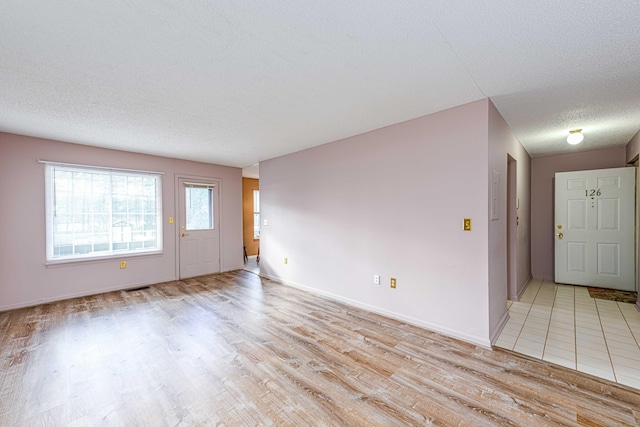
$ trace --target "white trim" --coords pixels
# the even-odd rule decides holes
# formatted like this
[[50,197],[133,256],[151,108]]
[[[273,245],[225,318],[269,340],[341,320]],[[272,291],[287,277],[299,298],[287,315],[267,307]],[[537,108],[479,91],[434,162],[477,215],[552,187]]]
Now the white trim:
[[0,306],[0,313],[6,311],[36,306],[43,304],[60,301],[82,297],[102,294],[117,291],[123,291],[129,289],[133,289],[145,286],[149,286],[177,280],[174,276],[173,278],[159,279],[150,282],[148,281],[128,284],[112,287],[107,287],[96,290],[92,290],[87,292],[77,292],[54,297],[32,300],[28,302],[15,304],[6,306]]
[[113,171],[126,172],[138,173],[151,174],[164,175],[164,172],[152,171],[140,170],[120,168],[109,167],[88,165],[68,163],[50,161],[41,159],[37,159],[38,163],[55,165],[59,166],[80,168],[87,169],[97,169]]
[[145,257],[162,256],[164,253],[162,249],[154,252],[127,253],[110,255],[98,257],[72,258],[63,259],[45,262],[46,268],[53,268],[69,266],[76,264],[86,264],[107,262],[116,259],[123,260],[136,257]]
[[523,295],[527,287],[533,278],[533,276],[529,275],[522,286],[518,291],[517,295],[515,295],[515,299],[509,299],[510,301],[515,302],[519,302]]
[[283,279],[261,273],[260,276],[275,281],[284,285],[289,286],[331,299],[348,305],[375,313],[416,326],[446,335],[450,337],[492,350],[491,341],[487,339],[483,339],[444,327],[395,312],[390,311],[331,293],[323,291]]
[[180,225],[187,219],[181,217],[180,202],[180,192],[181,184],[190,184],[211,185],[211,188],[217,188],[218,194],[218,204],[213,208],[218,210],[214,214],[214,228],[217,217],[218,225],[217,227],[219,240],[219,271],[206,274],[215,274],[230,270],[224,270],[223,267],[225,261],[224,257],[223,244],[224,239],[223,232],[223,179],[218,177],[185,174],[177,171],[174,175],[174,213],[176,218],[173,231],[175,250],[175,269],[177,280],[182,280],[180,269],[180,240],[179,233],[181,232]]
[[499,336],[506,325],[510,317],[510,315],[508,310],[508,308],[506,312],[505,312],[497,326],[491,334],[490,336],[490,340],[492,344],[496,342]]
[[[163,253],[164,248],[163,205],[163,181],[161,173],[127,170],[123,169],[97,168],[86,166],[79,167],[69,164],[46,162],[44,170],[45,194],[45,262],[46,266],[67,262],[77,262],[128,257],[138,255]],[[124,176],[134,176],[151,178],[155,181],[156,205],[155,214],[157,218],[156,231],[156,247],[128,250],[113,251],[112,241],[113,223],[110,227],[108,245],[110,250],[99,253],[63,255],[55,256],[54,243],[54,216],[57,208],[56,203],[55,170],[66,171],[73,171],[79,169],[94,174],[108,175],[112,177],[120,173]],[[113,197],[113,190],[110,183],[108,197]],[[112,213],[110,206],[107,213],[110,217]]]
[[204,188],[211,189],[216,188],[216,184],[199,183],[189,182],[183,182],[183,186],[190,188]]

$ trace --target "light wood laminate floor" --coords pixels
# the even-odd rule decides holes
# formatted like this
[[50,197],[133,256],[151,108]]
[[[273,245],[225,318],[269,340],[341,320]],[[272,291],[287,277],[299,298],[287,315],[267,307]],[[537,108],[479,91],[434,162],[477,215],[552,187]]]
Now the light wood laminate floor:
[[253,256],[249,256],[247,262],[245,263],[243,268],[244,270],[252,272],[256,274],[260,274],[260,265],[258,261],[257,262],[257,257],[258,256],[254,255]]
[[485,349],[270,281],[245,270],[155,285],[145,290],[116,292],[0,313],[0,426],[71,425],[225,425],[229,426],[294,425],[298,426],[503,425],[533,426],[574,425],[596,426],[637,425],[640,421],[640,394],[636,390],[561,367],[500,350]]

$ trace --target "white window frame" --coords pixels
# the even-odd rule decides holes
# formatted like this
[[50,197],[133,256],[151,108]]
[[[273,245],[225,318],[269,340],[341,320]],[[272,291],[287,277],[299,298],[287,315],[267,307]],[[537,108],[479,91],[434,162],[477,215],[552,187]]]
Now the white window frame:
[[[253,231],[254,237],[253,235],[254,240],[259,240],[260,238],[261,227],[260,220],[260,202],[259,189],[253,189],[253,218],[254,224],[253,228],[254,232]],[[256,227],[256,214],[258,218],[257,225],[257,230]]]
[[[82,165],[50,162],[40,160],[38,161],[45,164],[45,193],[46,237],[46,265],[54,264],[128,257],[142,255],[161,254],[163,250],[162,184],[162,177],[163,173]],[[114,192],[112,179],[109,179],[108,190],[104,193],[108,200],[106,203],[108,212],[101,212],[101,214],[109,216],[108,239],[108,250],[79,254],[55,255],[54,242],[54,216],[56,212],[56,199],[54,174],[55,170],[62,171],[87,173],[99,175],[153,178],[155,181],[155,214],[156,218],[155,227],[156,246],[151,248],[119,249],[114,249],[114,221],[113,204]],[[138,215],[144,215],[144,213],[133,211]],[[127,214],[132,213],[127,206]]]

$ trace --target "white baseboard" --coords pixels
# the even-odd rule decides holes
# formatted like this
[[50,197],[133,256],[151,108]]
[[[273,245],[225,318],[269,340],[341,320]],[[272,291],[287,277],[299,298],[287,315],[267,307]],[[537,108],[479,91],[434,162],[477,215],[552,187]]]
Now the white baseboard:
[[234,266],[226,268],[223,270],[220,271],[223,272],[223,273],[233,271],[240,270],[244,269],[244,264],[242,264],[238,266]]
[[531,276],[530,274],[529,276],[524,283],[524,285],[519,289],[518,293],[515,297],[515,299],[510,299],[511,301],[518,302],[522,297],[527,287],[533,278],[532,274]]
[[436,332],[476,345],[491,349],[491,341],[470,335],[435,324],[398,313],[367,304],[328,292],[319,290],[311,287],[265,274],[261,272],[261,276],[295,288],[299,289],[359,308],[365,310],[386,316],[393,319],[402,321],[412,325],[424,328]]
[[509,314],[508,310],[507,310],[502,317],[499,323],[492,333],[491,332],[490,340],[492,344],[493,345],[497,340],[500,334],[504,328],[510,317]]
[[54,297],[37,299],[21,303],[4,306],[0,306],[0,312],[35,306],[39,305],[81,297],[101,294],[115,291],[131,289],[172,281],[179,280],[175,277],[171,277],[163,280],[146,281],[142,282],[117,286],[101,288],[100,289],[83,292],[72,293]]

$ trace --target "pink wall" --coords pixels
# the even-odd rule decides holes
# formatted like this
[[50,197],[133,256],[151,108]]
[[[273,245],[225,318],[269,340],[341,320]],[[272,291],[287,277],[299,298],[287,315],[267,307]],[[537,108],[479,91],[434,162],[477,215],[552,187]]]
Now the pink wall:
[[629,142],[626,147],[626,162],[629,163],[633,161],[640,153],[640,132],[639,130]]
[[[221,269],[225,271],[242,268],[241,187],[241,169],[110,150],[10,134],[0,133],[0,193],[2,197],[0,231],[0,258],[2,262],[0,270],[0,311],[50,301],[172,280],[176,278],[176,226],[168,224],[168,216],[176,216],[174,180],[176,174],[194,175],[221,179]],[[119,270],[118,260],[67,264],[46,268],[45,261],[44,164],[37,163],[37,159],[92,165],[166,172],[163,178],[164,252],[160,255],[127,258],[127,269]]]
[[625,147],[607,149],[536,158],[532,159],[531,192],[531,232],[532,236],[531,243],[532,276],[537,278],[550,280],[554,280],[554,209],[553,205],[554,189],[554,173],[561,172],[620,167],[625,166],[625,158],[626,152]]
[[[362,307],[473,342],[489,346],[491,334],[489,320],[488,185],[487,178],[489,101],[485,99],[448,110],[261,163],[261,201],[262,219],[268,221],[261,234],[261,260],[262,274]],[[466,216],[473,219],[473,232],[462,232],[462,221]],[[389,288],[390,277],[398,278],[398,289]],[[381,274],[382,285],[373,285],[373,274]],[[506,311],[506,297],[501,297],[502,314]]]
[[[507,298],[517,300],[531,277],[530,252],[530,171],[531,161],[528,154],[513,134],[505,121],[491,102],[489,102],[488,118],[489,122],[489,185],[491,186],[493,170],[497,171],[500,177],[499,212],[499,219],[489,221],[489,322],[493,342],[507,318]],[[507,226],[508,220],[507,211],[507,187],[508,175],[507,171],[508,155],[514,159],[517,165],[516,188],[516,196],[519,200],[519,207],[517,213],[519,224],[516,229],[514,250],[517,261],[515,265],[515,281],[509,290],[507,284]],[[490,191],[488,195],[489,205],[491,196]]]

